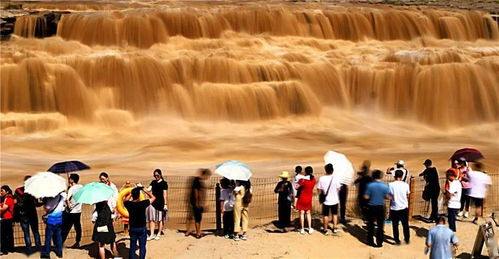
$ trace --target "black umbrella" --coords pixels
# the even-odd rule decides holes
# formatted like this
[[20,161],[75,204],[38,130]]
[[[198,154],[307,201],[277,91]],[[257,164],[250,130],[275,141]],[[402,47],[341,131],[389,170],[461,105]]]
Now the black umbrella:
[[59,162],[51,166],[48,170],[50,172],[58,174],[79,171],[89,169],[91,168],[87,165],[79,161],[65,161],[63,162]]

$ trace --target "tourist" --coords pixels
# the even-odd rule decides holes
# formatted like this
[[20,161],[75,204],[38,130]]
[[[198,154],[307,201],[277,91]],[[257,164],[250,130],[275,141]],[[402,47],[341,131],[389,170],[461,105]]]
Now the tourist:
[[305,174],[302,167],[303,166],[296,166],[295,169],[294,186],[294,201],[293,206],[296,210],[296,205],[299,197],[301,193],[301,189],[298,184],[298,182],[302,179],[310,180],[311,179],[307,176]]
[[372,177],[368,174],[370,174],[370,166],[371,162],[369,160],[365,160],[362,165],[360,171],[356,174],[358,174],[358,178],[355,180],[354,184],[358,185],[358,192],[357,197],[358,205],[361,211],[362,217],[363,219],[367,219],[368,207],[368,200],[364,198],[364,196],[367,186],[371,181],[372,183]]
[[92,219],[92,222],[94,225],[92,237],[92,241],[97,242],[99,249],[99,255],[100,259],[105,259],[106,250],[105,245],[108,244],[110,245],[112,254],[116,257],[118,254],[115,241],[116,237],[114,230],[113,224],[112,213],[110,207],[105,201],[95,204],[95,208],[94,215]]
[[473,219],[473,223],[476,223],[479,217],[482,216],[483,208],[483,202],[487,195],[487,190],[489,185],[492,185],[492,181],[490,176],[486,174],[483,170],[483,164],[479,162],[475,162],[473,170],[469,172],[469,176],[471,185],[471,189],[469,195],[473,201],[475,208],[475,218]]
[[423,198],[426,200],[431,202],[431,208],[432,208],[430,216],[430,221],[436,221],[438,214],[438,199],[440,192],[439,176],[436,168],[432,166],[432,160],[426,159],[424,162],[425,169],[419,176],[423,177],[426,183],[423,193]]
[[[368,216],[368,236],[367,240],[369,245],[375,247],[382,247],[384,239],[384,231],[385,209],[385,199],[390,199],[391,197],[390,190],[387,184],[381,180],[382,174],[381,170],[374,170],[372,176],[374,181],[368,184],[366,190],[364,198],[368,200],[369,211]],[[377,226],[376,239],[376,245],[374,242],[374,225],[375,221]]]
[[[456,179],[459,179],[460,177],[459,163],[458,160],[452,160],[451,165],[451,167],[445,172],[452,171],[456,177]],[[448,191],[449,187],[449,182],[446,180],[445,182],[444,191]]]
[[395,164],[396,167],[394,168],[392,167],[387,169],[386,174],[392,175],[393,178],[396,169],[397,170],[402,170],[404,174],[403,175],[402,179],[404,182],[408,182],[410,178],[408,169],[405,168],[405,162],[402,160],[398,160]]
[[395,170],[395,181],[389,184],[389,186],[392,197],[390,208],[390,217],[392,221],[393,233],[395,242],[398,246],[401,243],[399,237],[399,231],[398,227],[399,221],[401,221],[403,229],[405,243],[408,244],[410,243],[409,221],[408,204],[408,196],[410,192],[409,186],[406,182],[402,181],[403,174],[403,170]]
[[291,226],[291,206],[294,199],[293,195],[294,189],[290,181],[288,180],[290,176],[288,171],[283,171],[279,177],[282,179],[278,182],[274,190],[274,192],[278,194],[278,227],[284,231],[282,232],[287,232],[287,228]]
[[224,237],[229,239],[234,237],[234,205],[235,201],[234,192],[234,183],[230,180],[226,178],[221,178],[220,182],[222,189],[220,195],[221,210],[223,222],[223,231]]
[[[131,190],[131,195],[125,197],[124,207],[128,210],[129,216],[129,229],[130,241],[129,258],[132,259],[136,258],[137,241],[138,241],[140,250],[139,255],[139,259],[145,259],[146,253],[147,232],[146,223],[146,211],[150,205],[154,203],[156,199],[154,194],[144,189],[142,185],[140,185]],[[140,201],[140,191],[144,191],[144,193],[150,198]]]
[[311,213],[312,205],[312,201],[314,190],[316,184],[316,180],[313,175],[313,169],[310,165],[305,168],[305,174],[310,178],[306,179],[300,179],[298,183],[298,187],[302,189],[298,199],[296,207],[300,212],[300,235],[305,233],[304,225],[306,217],[308,225],[308,235],[313,233]]
[[440,216],[437,220],[437,225],[431,228],[428,232],[426,243],[426,247],[425,252],[430,251],[429,259],[448,259],[453,258],[453,254],[451,248],[452,244],[456,249],[458,245],[458,240],[454,232],[445,225],[445,218]]
[[115,218],[117,214],[116,207],[118,195],[118,190],[115,184],[110,181],[109,176],[106,172],[101,172],[99,176],[99,181],[109,186],[113,189],[114,193],[109,199],[107,202],[107,203],[111,210],[112,214],[111,216],[113,220]]
[[55,246],[55,252],[58,258],[62,258],[63,256],[62,250],[63,246],[62,237],[62,223],[63,219],[62,216],[65,209],[65,202],[67,195],[65,192],[61,192],[56,196],[52,198],[45,198],[45,209],[46,213],[43,217],[46,224],[45,237],[45,244],[42,250],[41,254],[41,258],[50,258],[51,244],[52,239]]
[[249,180],[247,181],[236,181],[236,186],[234,189],[235,200],[234,207],[234,240],[237,241],[242,240],[246,241],[248,239],[247,234],[248,227],[249,223],[249,218],[248,211],[250,202],[251,204],[252,195],[251,184]]
[[0,250],[2,255],[6,255],[10,252],[14,252],[14,244],[13,227],[14,207],[15,203],[13,198],[12,191],[8,185],[3,185],[0,190],[0,194],[2,198],[2,202],[0,204],[0,229],[1,235],[0,240],[1,238],[0,245],[1,245]]
[[333,220],[333,233],[337,233],[338,214],[339,192],[341,188],[341,183],[333,176],[334,169],[332,164],[326,164],[325,169],[326,175],[320,177],[317,186],[320,197],[325,197],[319,202],[322,202],[323,228],[324,235],[329,235],[329,213],[331,213]]
[[76,234],[75,243],[71,248],[79,248],[82,234],[81,222],[81,218],[82,204],[75,201],[73,197],[82,186],[83,185],[78,184],[79,180],[79,175],[75,173],[71,173],[69,177],[69,188],[66,200],[66,209],[63,213],[62,237],[63,243],[64,243],[73,225],[75,229]]
[[461,183],[462,187],[461,204],[459,211],[458,216],[466,218],[468,218],[469,214],[469,210],[471,198],[470,199],[469,193],[471,190],[471,185],[469,176],[469,172],[471,171],[465,158],[461,158],[457,161],[459,161],[459,167],[460,177],[457,179],[462,182]]
[[[150,205],[147,210],[147,219],[149,223],[149,229],[150,233],[147,240],[160,240],[160,235],[163,230],[164,225],[164,221],[167,220],[168,205],[167,204],[168,198],[168,183],[164,180],[161,169],[155,169],[153,173],[155,180],[151,181],[149,188],[156,199]],[[155,223],[159,229],[157,235],[155,235]]]
[[449,170],[446,172],[449,189],[445,191],[445,196],[447,200],[448,216],[449,224],[449,228],[455,232],[456,232],[456,217],[457,213],[461,206],[461,202],[462,188],[460,181],[456,179],[455,172],[451,170]]
[[[14,195],[15,204],[16,202],[14,213],[15,213],[14,218],[18,220],[24,235],[24,239],[27,251],[27,255],[29,255],[33,252],[30,234],[30,227],[33,234],[36,250],[41,250],[41,241],[40,237],[38,221],[38,217],[36,207],[40,205],[37,201],[33,196],[29,194],[24,192],[25,187],[21,186],[15,190]],[[24,181],[28,180],[31,176],[25,176]]]
[[199,169],[199,175],[193,178],[191,185],[190,197],[191,213],[192,213],[188,219],[186,225],[186,231],[185,236],[189,236],[191,232],[190,231],[190,227],[192,223],[192,220],[194,220],[195,230],[195,237],[199,239],[205,235],[201,231],[201,227],[202,215],[204,211],[203,203],[205,195],[205,189],[203,185],[203,182],[208,179],[211,175],[211,171],[208,169]]

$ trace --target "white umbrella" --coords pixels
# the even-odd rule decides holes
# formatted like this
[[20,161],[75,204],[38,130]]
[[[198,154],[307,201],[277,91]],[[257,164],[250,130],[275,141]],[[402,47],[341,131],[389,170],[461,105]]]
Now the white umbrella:
[[355,171],[351,163],[345,155],[334,151],[329,151],[325,154],[324,159],[326,164],[332,163],[334,170],[334,176],[339,178],[340,182],[343,184],[349,185],[352,183]]
[[53,197],[57,196],[61,192],[66,190],[66,180],[62,177],[58,175],[51,172],[39,172],[25,181],[24,185],[25,187],[25,192],[30,194],[36,198]]
[[217,165],[215,170],[215,174],[216,173],[222,176],[231,180],[239,180],[246,181],[250,179],[252,175],[251,169],[245,164],[235,160],[229,160]]

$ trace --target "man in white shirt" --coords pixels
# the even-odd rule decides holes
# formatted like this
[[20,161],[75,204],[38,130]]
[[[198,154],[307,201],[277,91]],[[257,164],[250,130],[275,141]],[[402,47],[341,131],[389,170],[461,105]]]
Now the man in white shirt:
[[395,181],[389,184],[390,191],[392,196],[390,208],[390,217],[392,221],[393,233],[395,242],[398,246],[401,243],[399,237],[399,231],[398,226],[399,222],[401,220],[403,229],[405,243],[409,245],[410,239],[410,235],[408,219],[408,196],[410,192],[410,189],[408,184],[402,180],[404,173],[402,170],[396,170],[394,175]]
[[473,223],[477,222],[479,216],[482,216],[483,202],[484,198],[486,198],[488,186],[492,184],[490,176],[483,172],[483,167],[482,163],[478,162],[474,164],[474,170],[469,170],[468,174],[471,185],[471,189],[469,194],[475,206],[475,217]]
[[318,191],[324,195],[325,195],[325,200],[322,205],[323,223],[323,230],[325,235],[329,234],[328,228],[329,218],[329,212],[331,212],[333,219],[333,233],[337,233],[338,209],[339,197],[338,193],[341,187],[341,183],[333,176],[334,169],[332,164],[327,164],[325,167],[326,175],[320,177],[317,186]]
[[449,185],[449,189],[446,191],[445,196],[447,200],[448,215],[449,227],[452,231],[456,232],[456,223],[455,225],[457,213],[461,206],[462,185],[460,181],[456,179],[456,176],[453,170],[448,170],[446,173]]
[[68,190],[66,201],[66,209],[63,213],[62,237],[63,243],[64,243],[73,225],[74,225],[75,231],[76,232],[75,243],[71,248],[80,248],[81,235],[82,231],[81,226],[81,214],[82,204],[78,203],[74,200],[74,196],[83,185],[78,184],[79,180],[79,175],[75,173],[71,173],[69,177],[69,183],[70,187]]

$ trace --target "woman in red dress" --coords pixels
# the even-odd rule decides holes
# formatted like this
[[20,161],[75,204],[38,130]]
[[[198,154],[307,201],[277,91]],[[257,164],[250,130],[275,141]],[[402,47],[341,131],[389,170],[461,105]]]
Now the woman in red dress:
[[305,168],[305,174],[310,179],[303,179],[299,180],[298,184],[298,188],[301,189],[301,193],[298,199],[296,207],[300,212],[300,224],[301,228],[300,233],[305,234],[304,225],[305,216],[307,217],[308,229],[308,234],[312,234],[314,230],[311,225],[311,215],[312,201],[314,189],[316,184],[316,180],[313,175],[313,167],[309,166]]

